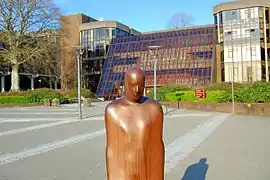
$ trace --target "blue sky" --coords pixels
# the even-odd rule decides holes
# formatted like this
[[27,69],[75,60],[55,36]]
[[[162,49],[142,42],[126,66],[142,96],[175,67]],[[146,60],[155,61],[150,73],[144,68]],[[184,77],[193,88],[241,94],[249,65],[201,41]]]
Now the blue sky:
[[193,17],[194,21],[192,23],[193,25],[212,24],[213,22],[212,12],[213,6],[217,4],[222,2],[226,2],[226,0],[138,0],[134,1],[122,0],[55,0],[56,4],[61,7],[61,11],[65,14],[70,14],[83,13],[94,18],[102,17],[106,20],[116,20],[125,24],[133,28],[142,32],[148,31],[168,29],[170,21],[174,15],[180,13],[184,13]]

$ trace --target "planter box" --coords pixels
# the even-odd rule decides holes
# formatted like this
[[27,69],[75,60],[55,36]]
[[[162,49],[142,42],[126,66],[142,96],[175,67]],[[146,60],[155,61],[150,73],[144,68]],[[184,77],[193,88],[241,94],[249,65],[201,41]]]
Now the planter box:
[[[213,111],[228,113],[232,113],[232,103],[213,103],[195,102],[162,102],[160,103],[170,108],[194,109],[198,110]],[[235,114],[251,115],[256,116],[270,116],[270,103],[235,103]]]

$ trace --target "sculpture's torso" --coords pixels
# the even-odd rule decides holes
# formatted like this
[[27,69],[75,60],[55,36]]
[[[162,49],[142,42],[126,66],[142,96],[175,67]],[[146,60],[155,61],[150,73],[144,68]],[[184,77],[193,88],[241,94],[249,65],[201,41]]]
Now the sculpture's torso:
[[162,139],[162,134],[159,135],[154,131],[161,127],[157,126],[159,119],[155,118],[155,114],[158,109],[156,107],[152,99],[145,103],[137,105],[122,105],[120,99],[118,104],[117,102],[110,107],[108,107],[108,111],[111,118],[106,122],[106,128],[109,128],[109,133],[110,137],[107,137],[107,148],[106,146],[108,179],[111,180],[163,180],[164,156],[164,147]]

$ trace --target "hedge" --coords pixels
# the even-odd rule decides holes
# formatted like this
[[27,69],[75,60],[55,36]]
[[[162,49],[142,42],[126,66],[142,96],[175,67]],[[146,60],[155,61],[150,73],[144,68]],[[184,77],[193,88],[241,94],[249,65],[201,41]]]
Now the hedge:
[[33,91],[29,91],[13,92],[8,92],[0,93],[0,104],[22,104],[37,103],[41,103],[46,99],[51,100],[55,98],[56,98],[60,100],[60,103],[66,103],[68,102],[68,98],[63,95],[59,92],[58,91],[44,88],[40,89],[37,89]]
[[[191,88],[190,87],[180,86],[174,85],[172,86],[166,86],[158,88],[157,89],[157,98],[159,101],[163,101],[165,100],[165,96],[169,93],[170,93],[178,91],[184,91],[191,90]],[[148,97],[152,98],[154,97],[154,93],[155,92],[151,91],[148,93]]]
[[[202,87],[199,89],[206,89],[206,98],[204,99],[195,97],[195,88],[192,89],[188,87],[174,86],[170,86],[162,87],[157,89],[157,99],[160,101],[172,101],[195,102],[232,102],[232,98],[231,83],[220,83],[222,84],[211,85],[206,87]],[[234,89],[234,98],[235,102],[246,102],[263,103],[270,102],[270,83],[262,82],[259,82],[251,84],[235,84]],[[153,91],[148,94],[151,99],[153,96]]]
[[[45,88],[40,88],[42,89],[31,90],[27,91],[9,92],[0,93],[0,104],[4,104],[8,103],[17,104],[38,103],[42,103],[45,99],[51,100],[56,98],[59,99],[61,104],[70,102],[69,101],[69,99],[72,99],[77,98],[77,89],[73,89],[68,91],[56,90],[49,89]],[[81,93],[83,97],[88,98],[95,99],[96,97],[94,93],[87,89],[83,89],[82,88]]]
[[42,89],[38,89],[33,91],[29,91],[25,96],[28,99],[33,103],[39,103],[44,101],[45,100],[52,100],[56,98],[59,99],[60,103],[66,103],[68,102],[68,98],[58,92],[54,90],[43,88]]
[[31,103],[31,100],[24,96],[0,96],[0,104],[27,104]]
[[206,98],[196,98],[195,96],[195,92],[193,91],[179,91],[172,93],[168,93],[166,96],[165,101],[173,101],[190,102],[222,102],[223,100],[224,94],[226,94],[226,91],[207,91],[207,95]]

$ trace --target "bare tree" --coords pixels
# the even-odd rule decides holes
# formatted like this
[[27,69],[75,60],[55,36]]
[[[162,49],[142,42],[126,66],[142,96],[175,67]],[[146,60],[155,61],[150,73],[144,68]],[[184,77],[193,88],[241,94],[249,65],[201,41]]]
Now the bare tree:
[[194,18],[191,16],[183,12],[179,12],[181,13],[175,13],[171,18],[168,24],[168,27],[169,29],[174,28],[182,28],[186,27],[191,26],[193,21],[194,21]]
[[51,47],[47,47],[47,50],[39,54],[39,59],[32,59],[23,64],[20,68],[20,72],[38,74],[44,74],[50,76],[55,76],[59,77],[60,75],[60,69],[59,64],[60,66],[59,49],[59,36],[57,32],[53,34],[51,31],[50,35],[46,35],[46,40],[51,42],[46,42],[51,45]]
[[0,42],[4,42],[7,48],[6,48],[0,52],[0,56],[5,60],[1,63],[6,63],[10,65],[12,70],[11,75],[11,90],[15,91],[19,90],[19,66],[25,63],[30,61],[34,62],[43,60],[45,54],[50,52],[53,46],[53,41],[49,40],[46,35],[59,30],[59,21],[60,13],[58,8],[54,5],[53,0],[0,0],[0,31],[2,34],[0,37]]

